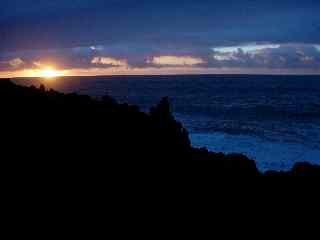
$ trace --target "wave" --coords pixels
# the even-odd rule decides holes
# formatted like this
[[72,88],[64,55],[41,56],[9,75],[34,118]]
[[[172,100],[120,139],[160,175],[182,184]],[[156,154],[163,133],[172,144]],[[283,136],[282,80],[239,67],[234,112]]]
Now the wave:
[[315,148],[297,143],[291,143],[278,141],[274,142],[252,136],[240,135],[231,135],[224,133],[209,133],[203,134],[195,133],[190,135],[191,140],[193,147],[205,147],[212,151],[219,152],[233,153],[236,152],[242,153],[257,161],[256,162],[259,170],[264,171],[269,169],[278,170],[289,170],[296,162],[303,161],[308,161],[316,164],[320,164],[320,148]]

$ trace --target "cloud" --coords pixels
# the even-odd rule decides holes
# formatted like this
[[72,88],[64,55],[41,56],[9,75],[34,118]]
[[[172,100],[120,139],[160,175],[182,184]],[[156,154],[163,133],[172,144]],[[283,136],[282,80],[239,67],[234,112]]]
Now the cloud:
[[24,61],[20,58],[15,58],[13,59],[8,62],[11,67],[16,68],[17,68],[24,64]]
[[72,2],[63,0],[48,1],[20,0],[1,0],[0,15],[0,36],[2,36],[0,47],[0,52],[30,49],[69,48],[80,46],[96,46],[122,43],[126,44],[137,43],[146,46],[150,46],[156,43],[187,45],[197,44],[203,46],[209,42],[214,45],[226,45],[233,44],[237,45],[247,42],[257,42],[261,41],[285,43],[291,41],[295,42],[316,43],[320,41],[319,20],[320,1],[311,0],[280,0],[280,4],[270,4],[270,1],[262,0],[247,0],[227,1],[219,0],[213,1],[205,0],[201,1],[183,0],[144,1],[126,0],[121,1],[115,0],[104,1],[100,0],[73,0]]
[[25,66],[26,65],[24,61],[19,57],[10,58],[10,57],[6,59],[1,59],[0,57],[0,71],[8,71],[13,69],[16,70],[21,68]]
[[301,56],[301,61],[305,63],[312,63],[314,61],[314,57],[306,56],[302,57]]
[[91,61],[92,64],[101,65],[107,65],[115,67],[124,67],[128,66],[128,64],[126,60],[121,60],[109,57],[94,57]]
[[280,0],[278,4],[272,4],[266,0],[242,0],[232,1],[218,0],[214,1],[206,0],[201,1],[187,0],[138,1],[134,0],[75,0],[71,1],[59,0],[52,1],[16,0],[1,0],[0,15],[0,71],[41,68],[34,63],[54,66],[59,69],[107,69],[114,72],[126,67],[130,70],[148,68],[157,68],[165,73],[169,68],[188,68],[193,70],[199,67],[206,69],[229,69],[250,69],[254,72],[258,69],[267,69],[271,72],[284,69],[303,72],[320,68],[320,1],[312,0]]
[[[266,52],[274,49],[278,49],[281,45],[277,44],[258,44],[254,43],[254,44],[236,46],[226,47],[222,47],[212,48],[213,52],[214,50],[213,58],[218,61],[234,61],[245,62],[256,57],[261,59],[261,57],[264,58]],[[266,63],[267,59],[263,59],[263,63]]]
[[255,68],[260,67],[264,67],[272,69],[290,68],[294,69],[305,68],[316,68],[320,67],[320,51],[318,51],[317,46],[312,44],[271,44],[267,45],[251,45],[228,47],[213,48],[213,52],[212,57],[214,61],[213,64],[219,64],[220,66],[231,67],[250,67]]
[[193,57],[189,56],[161,56],[157,57],[152,57],[154,58],[150,61],[147,62],[151,63],[155,65],[168,66],[192,66],[199,65],[205,63],[205,61],[200,58]]
[[255,54],[267,49],[275,49],[280,47],[280,45],[278,44],[258,44],[255,43],[251,44],[237,46],[227,47],[221,47],[213,48],[214,51],[220,53],[232,53],[237,52],[240,48],[244,53]]

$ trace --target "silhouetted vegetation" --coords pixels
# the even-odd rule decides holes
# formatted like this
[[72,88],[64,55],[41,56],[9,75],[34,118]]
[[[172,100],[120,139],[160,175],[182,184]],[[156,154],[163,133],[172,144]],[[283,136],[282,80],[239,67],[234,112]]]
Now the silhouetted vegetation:
[[[13,171],[17,172],[25,177],[35,176],[55,180],[68,178],[73,179],[111,178],[119,180],[142,179],[147,181],[150,179],[162,181],[172,178],[180,178],[208,179],[218,176],[261,176],[256,167],[255,162],[240,154],[227,154],[210,152],[206,149],[196,149],[191,147],[187,131],[171,114],[169,99],[164,97],[158,105],[152,108],[149,113],[140,112],[138,107],[125,104],[119,104],[110,97],[106,96],[99,100],[93,99],[88,96],[74,94],[65,94],[40,86],[40,88],[19,86],[8,80],[0,80],[0,101],[2,133],[3,140],[2,147],[3,162]],[[282,173],[269,171],[264,176],[319,176],[319,166],[314,166],[306,163],[297,164],[290,172]]]

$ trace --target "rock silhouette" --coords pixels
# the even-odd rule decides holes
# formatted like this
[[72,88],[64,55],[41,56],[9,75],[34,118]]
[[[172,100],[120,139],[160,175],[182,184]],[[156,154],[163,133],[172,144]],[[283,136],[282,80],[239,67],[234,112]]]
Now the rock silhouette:
[[[93,99],[88,96],[75,94],[64,94],[51,89],[47,90],[45,86],[35,87],[25,87],[17,85],[9,80],[0,80],[0,98],[1,120],[3,141],[2,145],[3,161],[9,172],[13,172],[23,178],[49,179],[53,181],[83,179],[100,179],[110,178],[119,181],[129,181],[134,179],[164,181],[174,178],[179,179],[187,178],[208,180],[218,176],[263,176],[257,169],[254,161],[241,154],[228,154],[210,152],[206,149],[196,149],[191,146],[187,130],[172,115],[168,98],[163,98],[158,105],[150,109],[150,113],[141,112],[138,107],[125,104],[119,104],[108,95],[99,100]],[[295,165],[291,172],[281,173],[269,171],[264,176],[319,176],[319,166],[303,163]]]

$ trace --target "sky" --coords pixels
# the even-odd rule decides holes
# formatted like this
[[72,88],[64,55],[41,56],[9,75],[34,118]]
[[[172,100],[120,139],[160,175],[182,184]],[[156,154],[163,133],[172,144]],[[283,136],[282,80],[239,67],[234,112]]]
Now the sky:
[[190,0],[107,0],[0,0],[0,77],[37,76],[49,69],[60,75],[98,75],[121,74],[230,74],[320,74],[320,0],[314,0]]

